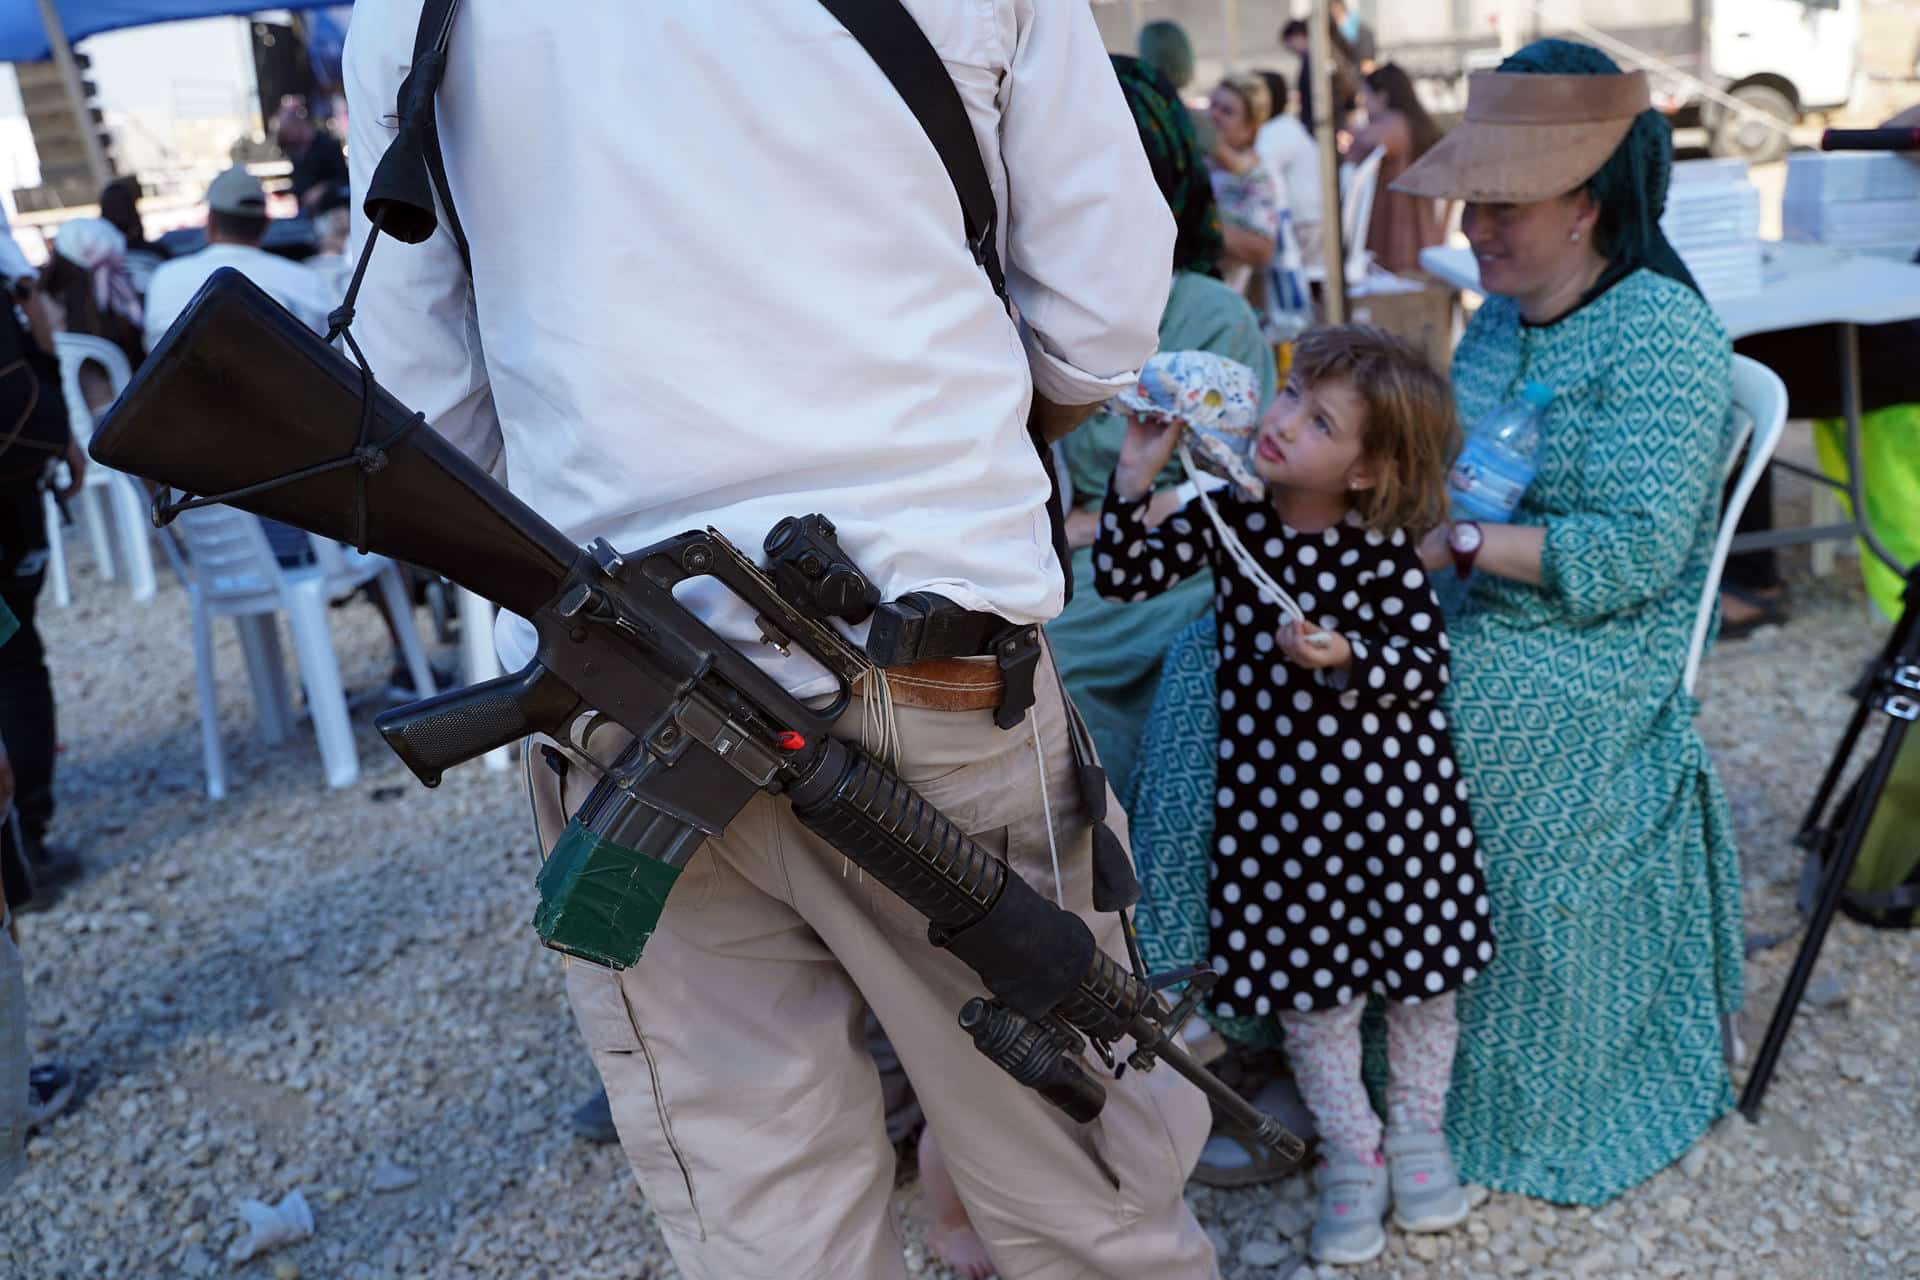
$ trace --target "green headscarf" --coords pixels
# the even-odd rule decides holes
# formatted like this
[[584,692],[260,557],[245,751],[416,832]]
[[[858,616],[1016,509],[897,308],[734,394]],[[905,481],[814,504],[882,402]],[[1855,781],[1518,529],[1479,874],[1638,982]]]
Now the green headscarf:
[[1177,233],[1173,257],[1174,271],[1186,270],[1218,276],[1218,261],[1224,252],[1224,239],[1210,178],[1190,114],[1167,79],[1149,63],[1127,55],[1113,55],[1111,59],[1155,177],[1175,219]]
[[[1681,283],[1699,293],[1698,285],[1658,225],[1665,208],[1673,161],[1671,127],[1660,113],[1649,108],[1637,117],[1626,137],[1585,186],[1599,210],[1595,243],[1609,261],[1606,270],[1582,302],[1599,295],[1629,274],[1643,267]],[[1590,46],[1560,39],[1541,39],[1521,49],[1499,64],[1498,72],[1559,75],[1620,75],[1620,68],[1605,54]]]
[[1194,53],[1189,39],[1181,26],[1173,21],[1161,20],[1148,23],[1141,29],[1138,39],[1139,58],[1159,70],[1176,92],[1192,81],[1195,70]]

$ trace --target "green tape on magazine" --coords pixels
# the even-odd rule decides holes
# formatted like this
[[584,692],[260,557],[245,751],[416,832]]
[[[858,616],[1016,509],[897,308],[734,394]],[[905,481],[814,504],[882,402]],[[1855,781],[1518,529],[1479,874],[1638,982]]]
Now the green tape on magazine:
[[536,879],[541,898],[533,920],[536,932],[550,948],[605,966],[624,970],[638,961],[660,918],[680,869],[598,836],[571,821]]

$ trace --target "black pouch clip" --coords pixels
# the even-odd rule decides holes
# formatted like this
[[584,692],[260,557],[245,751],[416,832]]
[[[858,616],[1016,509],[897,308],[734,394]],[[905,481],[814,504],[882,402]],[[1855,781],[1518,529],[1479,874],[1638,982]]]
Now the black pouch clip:
[[871,660],[883,670],[906,665],[920,660],[926,647],[929,617],[943,598],[928,593],[916,592],[879,606],[873,615],[865,648]]
[[994,637],[991,645],[994,658],[1002,676],[1003,688],[1000,703],[995,714],[995,724],[1005,731],[1020,725],[1035,700],[1035,675],[1042,653],[1039,626],[1033,623],[1009,626]]

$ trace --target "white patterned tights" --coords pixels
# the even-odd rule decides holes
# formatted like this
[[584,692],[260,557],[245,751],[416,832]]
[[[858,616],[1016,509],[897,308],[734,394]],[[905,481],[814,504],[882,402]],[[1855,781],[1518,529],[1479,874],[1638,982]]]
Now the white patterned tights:
[[[1383,1129],[1362,1082],[1360,1022],[1366,1001],[1362,997],[1337,1008],[1308,1013],[1280,1012],[1288,1061],[1324,1144],[1369,1159],[1378,1157]],[[1438,1132],[1443,1120],[1458,1032],[1453,991],[1416,1003],[1389,1001],[1387,1011],[1389,1075],[1388,1112],[1415,1130]]]

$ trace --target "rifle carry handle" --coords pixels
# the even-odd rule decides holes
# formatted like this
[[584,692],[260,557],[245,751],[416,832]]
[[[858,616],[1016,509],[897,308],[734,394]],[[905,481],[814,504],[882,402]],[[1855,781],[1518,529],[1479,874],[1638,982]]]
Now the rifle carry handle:
[[445,770],[537,732],[556,734],[579,707],[578,694],[536,661],[521,671],[383,712],[374,723],[388,745],[427,787],[437,787]]

